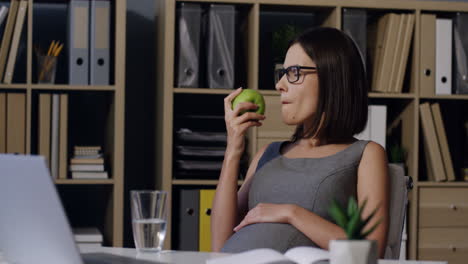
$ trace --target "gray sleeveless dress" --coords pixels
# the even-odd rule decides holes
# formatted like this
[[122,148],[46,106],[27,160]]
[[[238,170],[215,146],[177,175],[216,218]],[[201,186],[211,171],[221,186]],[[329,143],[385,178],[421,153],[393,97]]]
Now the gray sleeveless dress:
[[[248,206],[250,210],[260,203],[295,204],[308,210],[330,221],[333,221],[328,214],[328,209],[334,197],[341,205],[346,205],[350,196],[356,196],[357,178],[357,171],[363,151],[368,142],[359,140],[353,143],[345,149],[333,155],[321,158],[287,158],[281,155],[281,147],[284,142],[275,142],[269,145],[260,160],[249,191]],[[290,248],[301,246],[311,246],[318,247],[310,239],[290,224],[276,223],[257,223],[246,226],[231,236],[225,244],[221,251],[235,253],[257,248],[271,248],[284,253]]]

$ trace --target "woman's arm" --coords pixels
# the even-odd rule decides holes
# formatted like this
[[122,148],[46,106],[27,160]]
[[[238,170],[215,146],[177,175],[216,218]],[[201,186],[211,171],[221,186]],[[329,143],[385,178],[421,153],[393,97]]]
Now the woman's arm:
[[382,258],[385,253],[389,223],[389,200],[390,202],[389,189],[390,183],[388,173],[388,164],[385,151],[382,146],[374,142],[369,142],[363,154],[358,170],[358,177],[357,192],[359,204],[361,204],[367,198],[367,203],[363,213],[363,217],[367,217],[375,208],[379,207],[379,208],[375,215],[365,228],[365,230],[371,227],[380,220],[381,222],[373,233],[371,233],[366,239],[378,241],[379,254]]
[[[360,205],[367,197],[368,201],[366,207],[363,213],[363,217],[369,215],[372,210],[378,206],[380,207],[375,216],[365,229],[366,230],[380,219],[381,222],[374,232],[368,236],[368,239],[378,240],[379,254],[382,258],[385,250],[388,226],[388,214],[389,202],[387,162],[384,149],[379,145],[373,142],[369,142],[364,151],[358,170],[358,181],[357,185],[358,199]],[[345,232],[337,225],[303,208],[296,205],[286,204],[259,204],[249,212],[239,225],[235,227],[236,231],[249,224],[264,222],[289,223],[303,233],[321,248],[328,249],[329,241],[335,239],[342,239],[346,238]]]
[[[248,128],[254,126],[261,126],[260,120],[264,120],[264,116],[253,112],[249,112],[239,115],[241,111],[258,108],[254,103],[239,103],[235,110],[231,109],[232,101],[243,89],[237,89],[225,98],[224,102],[225,108],[225,117],[227,132],[227,144],[223,164],[212,207],[211,224],[211,231],[212,251],[220,251],[225,242],[232,234],[234,226],[238,223],[239,215],[238,205],[242,208],[246,205],[246,191],[243,191],[242,199],[238,203],[237,186],[237,181],[239,173],[239,168],[240,160],[245,148],[245,134]],[[255,170],[258,159],[250,167],[246,178],[245,187],[240,190],[248,189],[251,176]]]

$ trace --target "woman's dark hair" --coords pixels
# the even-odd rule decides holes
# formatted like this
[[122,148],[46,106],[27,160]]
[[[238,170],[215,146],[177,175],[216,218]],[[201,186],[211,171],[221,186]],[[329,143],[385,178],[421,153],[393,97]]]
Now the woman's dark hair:
[[367,122],[368,108],[367,82],[364,64],[359,51],[353,40],[343,32],[337,29],[324,27],[320,27],[307,30],[292,41],[290,45],[299,44],[310,58],[316,63],[319,86],[319,95],[316,113],[313,118],[311,128],[307,131],[303,131],[303,125],[298,126],[292,138],[293,142],[303,138],[309,138],[315,136],[320,139],[324,139],[328,143],[350,142],[354,135],[363,131]]

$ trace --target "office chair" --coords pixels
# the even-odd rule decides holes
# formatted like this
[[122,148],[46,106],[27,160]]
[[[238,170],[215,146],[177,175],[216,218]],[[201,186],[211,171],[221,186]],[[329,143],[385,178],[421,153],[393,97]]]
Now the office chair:
[[410,177],[405,175],[403,167],[393,164],[389,164],[390,190],[389,228],[386,248],[384,258],[387,259],[398,259],[400,255],[400,249],[403,229],[406,216],[408,190],[412,188],[412,181]]

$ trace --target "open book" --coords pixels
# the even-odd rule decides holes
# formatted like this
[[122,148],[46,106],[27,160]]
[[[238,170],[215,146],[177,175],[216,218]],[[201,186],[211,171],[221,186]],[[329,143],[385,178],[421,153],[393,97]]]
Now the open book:
[[220,257],[207,260],[206,264],[230,264],[234,263],[251,264],[320,264],[328,263],[329,256],[329,252],[322,249],[311,247],[296,247],[290,249],[283,254],[275,250],[266,248],[256,249],[251,250],[240,253]]

